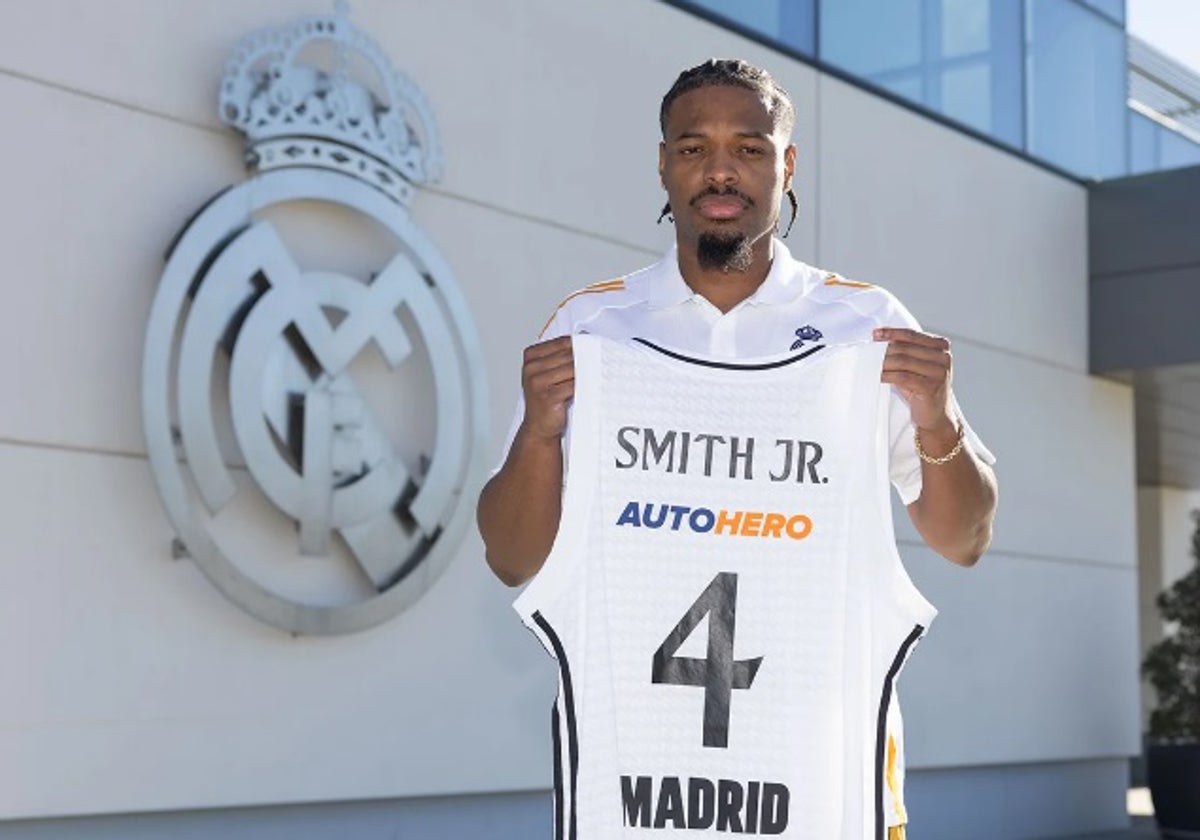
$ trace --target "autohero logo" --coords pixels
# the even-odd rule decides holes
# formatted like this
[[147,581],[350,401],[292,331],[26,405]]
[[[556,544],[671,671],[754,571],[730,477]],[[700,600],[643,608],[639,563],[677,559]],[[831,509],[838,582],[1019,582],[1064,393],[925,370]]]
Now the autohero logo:
[[811,534],[813,527],[812,519],[802,514],[789,515],[776,512],[729,510],[714,511],[708,508],[660,503],[629,501],[616,521],[616,525],[678,531],[685,528],[695,533],[734,536],[802,540]]
[[[614,464],[617,470],[639,470],[753,481],[764,477],[774,483],[826,485],[830,479],[817,470],[825,451],[819,442],[809,440],[776,439],[764,445],[753,437],[670,429],[666,430],[635,426],[621,426],[617,432]],[[714,509],[655,501],[629,500],[615,520],[616,526],[679,531],[726,536],[803,540],[813,532],[813,521],[806,514],[775,511]]]
[[258,618],[295,633],[326,634],[354,632],[385,621],[422,596],[451,558],[470,520],[469,500],[483,477],[487,404],[482,356],[472,319],[445,259],[414,223],[407,209],[418,187],[440,178],[441,150],[434,116],[419,89],[393,66],[377,44],[349,22],[344,2],[335,13],[253,33],[237,44],[221,78],[219,118],[245,136],[249,179],[214,196],[186,225],[172,244],[150,316],[144,355],[143,414],[149,457],[161,497],[178,535],[177,556],[190,556],[224,595]]

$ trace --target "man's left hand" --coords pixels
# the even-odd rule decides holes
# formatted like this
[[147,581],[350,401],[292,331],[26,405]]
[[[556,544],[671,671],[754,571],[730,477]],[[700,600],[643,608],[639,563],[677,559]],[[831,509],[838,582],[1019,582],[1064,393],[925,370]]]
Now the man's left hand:
[[909,405],[913,424],[918,430],[920,442],[937,457],[949,452],[956,456],[938,464],[924,459],[921,464],[922,484],[920,496],[906,507],[912,521],[926,543],[944,557],[962,566],[973,565],[990,544],[996,503],[996,484],[993,472],[966,448],[959,454],[954,444],[962,433],[951,409],[952,360],[949,341],[945,338],[911,329],[886,327],[874,330],[874,340],[888,342],[880,381],[894,386]]
[[906,328],[877,328],[873,334],[875,340],[888,342],[881,381],[894,386],[909,404],[914,425],[919,429],[931,432],[954,432],[957,422],[951,413],[950,400],[952,376],[952,358],[949,341],[943,337]]

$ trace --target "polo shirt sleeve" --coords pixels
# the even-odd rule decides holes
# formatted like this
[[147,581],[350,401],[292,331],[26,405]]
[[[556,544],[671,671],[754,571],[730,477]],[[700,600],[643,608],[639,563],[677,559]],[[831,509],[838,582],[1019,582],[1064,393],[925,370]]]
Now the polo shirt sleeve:
[[[905,506],[917,500],[920,495],[922,487],[921,461],[916,451],[915,440],[915,427],[912,422],[908,403],[892,388],[889,422],[891,439],[889,472],[891,480]],[[966,445],[985,463],[991,465],[995,463],[995,458],[969,424],[956,398],[952,395],[952,412],[963,421]]]

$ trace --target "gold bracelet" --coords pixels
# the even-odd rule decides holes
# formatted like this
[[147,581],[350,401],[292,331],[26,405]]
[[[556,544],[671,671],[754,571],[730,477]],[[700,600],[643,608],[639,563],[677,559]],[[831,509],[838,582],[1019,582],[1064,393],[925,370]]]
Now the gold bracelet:
[[963,450],[965,434],[965,425],[960,418],[957,425],[957,437],[955,445],[946,455],[939,457],[932,457],[924,451],[920,439],[919,429],[914,426],[914,439],[917,453],[923,462],[933,465],[943,465],[954,459]]

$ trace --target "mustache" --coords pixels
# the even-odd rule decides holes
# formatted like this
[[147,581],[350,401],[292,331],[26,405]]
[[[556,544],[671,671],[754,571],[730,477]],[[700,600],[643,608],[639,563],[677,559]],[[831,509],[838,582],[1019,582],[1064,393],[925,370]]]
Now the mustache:
[[749,196],[731,187],[723,190],[719,189],[714,186],[710,186],[693,197],[689,202],[689,206],[694,206],[702,199],[710,196],[727,197],[731,196],[736,197],[745,203],[749,208],[755,206],[755,201]]

